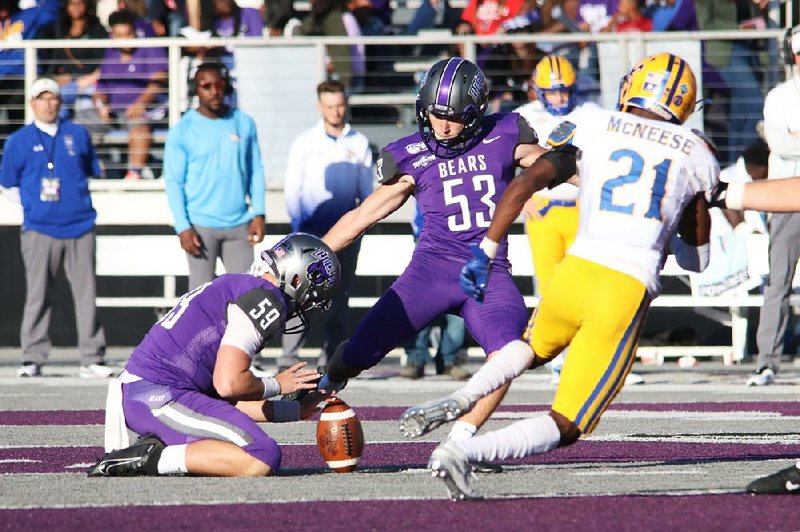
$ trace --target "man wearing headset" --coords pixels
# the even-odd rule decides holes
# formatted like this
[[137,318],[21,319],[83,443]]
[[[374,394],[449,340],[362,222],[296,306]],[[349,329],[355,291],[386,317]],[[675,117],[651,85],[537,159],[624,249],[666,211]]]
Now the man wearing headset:
[[[746,381],[749,386],[770,385],[778,372],[784,348],[783,342],[790,314],[789,299],[792,289],[792,283],[800,253],[800,213],[774,213],[769,222],[769,279],[764,291],[764,299],[757,331],[758,363],[757,373]],[[770,149],[768,179],[773,180],[800,175],[800,89],[800,71],[796,68],[800,63],[800,25],[787,31],[784,41],[784,57],[787,64],[792,67],[792,76],[771,90],[765,99],[764,112],[764,128],[766,140]]]
[[181,246],[186,252],[189,268],[189,291],[213,279],[217,256],[221,257],[227,273],[245,273],[253,260],[252,246],[262,241],[265,233],[265,179],[254,120],[239,109],[231,109],[224,97],[232,91],[226,68],[218,63],[201,64],[193,76],[194,92],[199,100],[197,109],[189,110],[169,132],[165,146],[164,169],[165,188]]

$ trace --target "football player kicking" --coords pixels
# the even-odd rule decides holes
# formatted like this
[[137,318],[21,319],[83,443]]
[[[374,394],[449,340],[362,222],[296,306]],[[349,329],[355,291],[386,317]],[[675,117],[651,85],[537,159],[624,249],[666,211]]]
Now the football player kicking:
[[[554,271],[522,340],[511,341],[483,366],[463,388],[446,398],[409,408],[400,419],[401,431],[408,436],[419,436],[444,421],[469,411],[478,398],[509,382],[532,365],[541,366],[568,346],[571,354],[566,358],[550,414],[528,419],[466,441],[446,442],[435,449],[428,463],[434,475],[444,479],[453,499],[479,498],[471,484],[469,464],[473,461],[492,461],[534,455],[574,443],[582,435],[589,434],[621,388],[634,361],[639,335],[651,301],[659,292],[659,274],[669,247],[685,270],[700,271],[707,265],[710,222],[706,197],[718,183],[719,167],[707,143],[683,124],[695,108],[696,82],[688,63],[673,54],[657,54],[641,61],[622,79],[617,113],[592,107],[576,111],[577,128],[567,121],[551,134],[550,144],[573,144],[581,149],[578,165],[580,184],[580,223],[576,241]],[[475,256],[462,269],[462,287],[474,297],[489,298],[494,290],[493,249],[509,229],[533,191],[561,180],[573,170],[563,159],[541,158],[511,183],[498,206],[482,247],[473,249]]]
[[[419,132],[389,144],[382,151],[377,164],[377,177],[381,185],[358,207],[344,215],[322,239],[335,251],[345,248],[372,226],[398,209],[414,194],[423,214],[425,227],[407,268],[365,316],[352,336],[337,349],[320,384],[320,389],[340,390],[347,380],[376,365],[392,350],[443,313],[461,314],[472,336],[488,355],[523,334],[528,312],[511,276],[506,237],[499,237],[491,250],[495,259],[492,265],[493,289],[481,303],[468,297],[460,290],[458,282],[461,266],[470,256],[470,246],[484,239],[499,198],[513,178],[518,166],[527,167],[545,150],[537,145],[537,135],[523,117],[514,113],[485,116],[488,98],[487,82],[481,69],[469,61],[459,58],[440,60],[432,66],[421,83],[417,99],[417,118]],[[482,399],[468,416],[456,423],[448,438],[452,440],[472,437],[502,398],[508,387],[501,387],[494,394]]]
[[[207,476],[263,476],[275,473],[280,466],[281,449],[256,423],[267,421],[294,421],[311,417],[320,402],[331,396],[321,391],[309,394],[301,402],[267,400],[279,394],[314,388],[319,374],[301,369],[304,364],[298,364],[274,377],[256,378],[249,370],[252,358],[272,336],[281,333],[288,319],[296,317],[305,325],[305,313],[312,308],[327,309],[340,280],[340,266],[335,254],[316,237],[296,232],[262,253],[248,274],[226,274],[185,294],[176,306],[154,325],[132,354],[122,375],[121,409],[124,415],[121,431],[127,434],[126,427],[143,437],[133,445],[107,453],[90,469],[89,476],[132,476],[170,474],[189,474]],[[107,411],[107,438],[110,417]]]

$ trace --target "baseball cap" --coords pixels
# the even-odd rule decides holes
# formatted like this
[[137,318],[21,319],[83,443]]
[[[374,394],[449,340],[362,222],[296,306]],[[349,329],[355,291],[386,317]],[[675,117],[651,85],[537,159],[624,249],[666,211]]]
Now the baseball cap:
[[31,87],[31,94],[32,98],[38,98],[43,92],[49,92],[56,96],[60,96],[60,88],[58,84],[54,79],[47,77],[41,77],[34,81]]

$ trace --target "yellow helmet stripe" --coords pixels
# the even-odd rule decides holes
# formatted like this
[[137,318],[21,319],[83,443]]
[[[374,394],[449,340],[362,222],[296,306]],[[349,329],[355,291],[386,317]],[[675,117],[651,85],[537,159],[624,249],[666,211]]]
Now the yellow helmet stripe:
[[551,56],[550,60],[551,64],[551,70],[555,72],[556,78],[556,79],[561,80],[563,79],[561,72],[561,65],[559,60],[555,57]]

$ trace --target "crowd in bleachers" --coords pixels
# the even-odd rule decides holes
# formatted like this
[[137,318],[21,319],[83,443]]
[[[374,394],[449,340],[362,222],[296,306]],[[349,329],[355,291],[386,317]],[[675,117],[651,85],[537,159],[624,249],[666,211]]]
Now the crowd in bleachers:
[[[509,110],[525,102],[527,80],[535,64],[548,52],[563,56],[578,68],[580,100],[597,100],[600,91],[598,53],[592,42],[547,43],[547,34],[594,34],[610,32],[751,29],[789,25],[791,21],[769,19],[769,0],[473,0],[424,0],[413,6],[386,0],[311,0],[307,6],[292,0],[145,0],[0,0],[0,42],[24,39],[105,39],[161,37],[255,37],[290,38],[294,36],[407,36],[431,29],[455,35],[531,34],[531,41],[478,45],[476,60],[491,80],[493,110]],[[155,128],[157,139],[163,139],[166,126],[166,50],[157,48],[63,48],[39,50],[40,73],[55,77],[62,88],[63,114],[88,127],[98,142],[111,177],[141,178],[160,174],[149,167]],[[706,117],[706,133],[719,144],[722,163],[732,163],[744,148],[758,140],[757,125],[760,120],[764,93],[782,79],[777,41],[756,40],[710,41],[704,44],[704,94],[715,102]],[[463,45],[421,45],[410,47],[353,44],[327,47],[327,75],[344,83],[349,93],[415,91],[414,77],[398,75],[392,68],[393,60],[413,55],[429,58],[464,53]],[[23,49],[1,49],[0,54],[0,143],[24,122]],[[236,78],[231,47],[206,48],[186,47],[182,51],[194,67],[204,60],[222,61]],[[102,148],[116,139],[127,144],[127,149]]]

